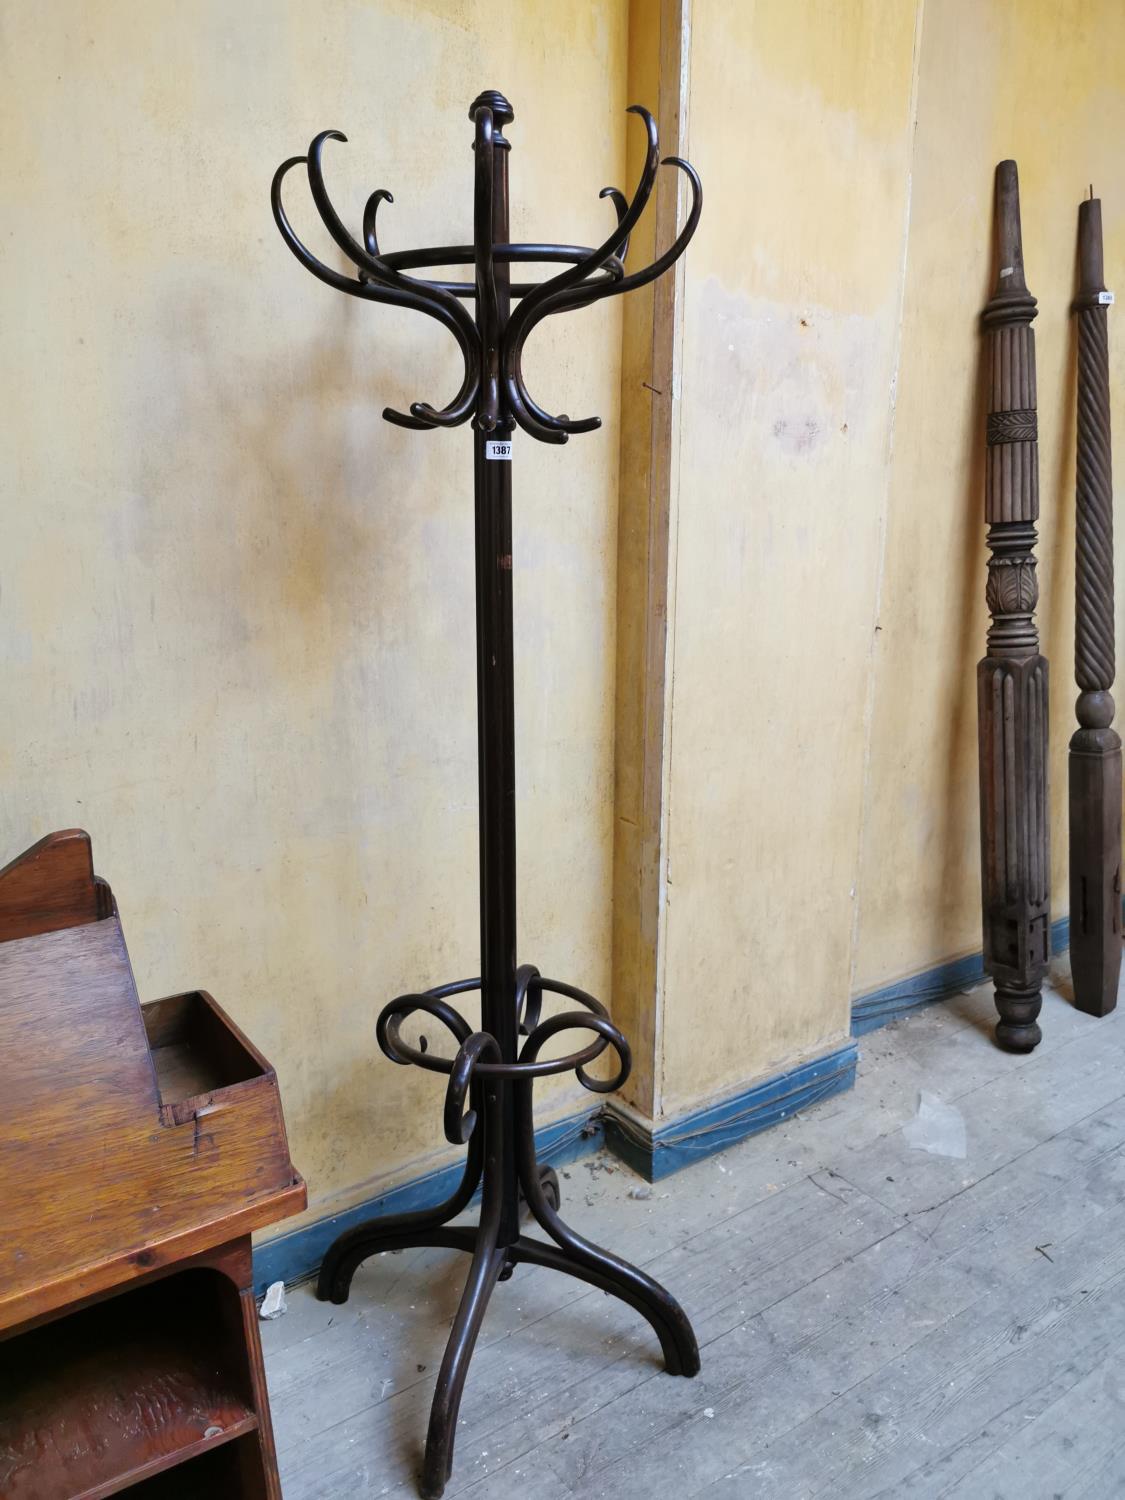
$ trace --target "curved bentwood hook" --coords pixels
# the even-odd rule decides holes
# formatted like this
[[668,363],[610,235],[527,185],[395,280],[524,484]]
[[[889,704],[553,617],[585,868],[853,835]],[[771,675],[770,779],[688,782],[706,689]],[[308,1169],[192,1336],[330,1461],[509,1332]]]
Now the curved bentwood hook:
[[[524,317],[530,299],[525,299],[510,321],[504,345],[503,368],[506,391],[519,425],[541,441],[564,443],[570,433],[590,430],[600,425],[600,419],[592,418],[575,421],[562,416],[552,418],[534,403],[527,390],[522,373],[522,354],[527,338],[536,325],[546,316],[587,306],[603,298],[618,295],[651,283],[671,267],[683,252],[694,235],[702,211],[702,185],[697,172],[684,158],[666,157],[660,165],[676,167],[687,176],[692,192],[691,205],[682,229],[669,248],[649,265],[618,280],[592,287],[589,282],[568,282],[564,274],[544,284],[544,294]],[[643,180],[631,209],[643,191],[646,201],[652,187]]]
[[[547,412],[534,401],[527,389],[522,375],[522,344],[515,361],[515,372],[517,396],[533,420],[542,427],[561,430],[564,435],[551,441],[565,442],[567,434],[599,429],[602,421],[598,416],[572,422],[564,413],[556,417]],[[609,272],[609,277],[599,277],[585,283],[585,288],[593,288],[593,294],[584,297],[576,306],[583,306],[596,299],[597,291],[607,280],[620,281],[624,276],[623,262],[629,245],[629,233],[627,232],[615,255],[602,263]],[[617,213],[619,233],[630,203],[621,191],[613,187],[604,187],[598,197],[611,199]]]
[[[327,130],[313,139],[306,157],[292,157],[282,163],[273,177],[271,203],[275,222],[291,252],[310,272],[329,285],[354,296],[420,311],[442,323],[456,338],[464,360],[465,372],[461,387],[451,403],[439,412],[425,403],[412,403],[410,416],[388,408],[382,413],[387,420],[416,430],[441,425],[452,426],[467,420],[473,414],[479,389],[479,339],[473,318],[458,300],[425,280],[409,277],[386,265],[376,252],[375,215],[380,201],[393,201],[391,193],[381,189],[371,195],[364,210],[364,235],[366,248],[360,246],[349,233],[330,202],[324,184],[320,158],[326,139],[347,140],[341,132]],[[281,195],[282,185],[291,168],[306,164],[314,203],[332,239],[357,268],[358,276],[354,279],[323,264],[300,240],[286,216]]]
[[[479,979],[461,981],[427,992],[404,994],[389,1002],[379,1015],[375,1032],[381,1049],[393,1062],[413,1065],[448,1075],[444,1114],[446,1138],[457,1145],[468,1141],[477,1126],[477,1110],[466,1106],[474,1081],[500,1080],[527,1081],[574,1070],[583,1086],[594,1092],[610,1092],[623,1086],[632,1067],[628,1043],[599,1000],[574,986],[542,977],[534,965],[521,965],[516,972],[516,1007],[519,1033],[526,1037],[515,1062],[504,1062],[495,1039],[484,1030],[475,1031],[444,997],[481,988]],[[453,1058],[430,1052],[424,1037],[416,1047],[401,1036],[401,1024],[414,1013],[423,1013],[444,1024],[459,1046]],[[564,1056],[541,1059],[539,1053],[552,1037],[573,1029],[594,1034],[592,1039]],[[612,1046],[619,1064],[613,1076],[602,1080],[590,1074],[587,1067]],[[544,992],[567,998],[581,1007],[540,1019]]]
[[[331,202],[324,181],[322,154],[326,140],[347,140],[335,129],[319,133],[305,156],[285,160],[274,175],[270,199],[276,224],[294,256],[321,281],[356,297],[420,311],[440,322],[456,339],[466,366],[461,386],[448,406],[438,409],[425,402],[412,402],[409,415],[389,408],[382,415],[392,423],[418,430],[457,426],[474,416],[485,433],[509,420],[540,441],[561,444],[572,434],[597,429],[600,418],[573,419],[547,412],[530,395],[522,371],[522,355],[528,336],[544,318],[648,285],[672,266],[694,236],[702,208],[702,187],[696,170],[681,157],[659,158],[657,127],[651,114],[639,104],[629,107],[644,123],[648,144],[639,180],[631,200],[614,187],[602,188],[601,197],[611,199],[618,219],[614,231],[595,249],[565,245],[493,243],[494,118],[492,108],[483,102],[474,110],[475,142],[474,244],[384,253],[378,240],[377,217],[382,202],[394,203],[392,193],[382,188],[369,195],[362,214],[362,244],[351,235]],[[673,166],[687,176],[692,196],[686,220],[670,247],[644,268],[626,275],[624,265],[631,234],[649,202],[660,165]],[[305,165],[314,204],[331,238],[357,270],[354,278],[322,263],[295,234],[281,201],[284,177],[297,165]],[[496,263],[563,262],[565,269],[540,283],[511,283],[508,294],[519,301],[505,327],[501,326],[495,272]],[[433,280],[405,274],[410,267],[473,265],[474,282]],[[477,301],[476,320],[463,304],[468,298]]]
[[481,1057],[487,1055],[499,1062],[501,1055],[498,1045],[491,1035],[483,1031],[474,1033],[463,1042],[453,1062],[447,1087],[443,1121],[446,1138],[453,1144],[463,1144],[468,1142],[476,1127],[478,1117],[476,1109],[465,1109],[465,1101],[470,1089],[474,1071]]
[[363,212],[363,224],[364,242],[369,255],[379,258],[381,254],[377,238],[376,220],[379,206],[383,201],[393,204],[394,200],[393,194],[388,189],[378,189],[369,196]]
[[[626,1040],[598,1002],[569,986],[549,981],[556,991],[578,997],[597,1009],[575,1010],[554,1015],[536,1025],[521,1050],[516,1064],[501,1064],[498,1044],[490,1034],[482,1031],[471,1034],[462,1044],[450,1067],[444,1110],[444,1128],[447,1139],[455,1145],[468,1142],[477,1125],[477,1110],[465,1106],[474,1078],[505,1077],[515,1080],[532,1080],[545,1065],[537,1063],[540,1049],[555,1035],[572,1029],[594,1032],[596,1040],[570,1056],[551,1060],[548,1066],[554,1071],[575,1071],[581,1084],[591,1092],[608,1093],[622,1087],[631,1070],[631,1053]],[[597,1079],[584,1066],[608,1046],[612,1046],[617,1054],[618,1069],[607,1079]]]

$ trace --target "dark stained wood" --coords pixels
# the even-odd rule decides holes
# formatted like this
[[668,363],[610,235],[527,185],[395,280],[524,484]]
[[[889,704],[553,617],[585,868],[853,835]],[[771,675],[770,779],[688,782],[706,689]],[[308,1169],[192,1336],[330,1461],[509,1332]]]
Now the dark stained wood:
[[248,1358],[251,1397],[259,1422],[255,1451],[260,1457],[260,1464],[257,1468],[248,1450],[241,1459],[242,1470],[253,1472],[245,1474],[243,1494],[248,1497],[261,1494],[268,1500],[283,1500],[277,1462],[257,1307],[251,1288],[248,1282],[242,1290],[240,1298],[243,1337]]
[[[121,928],[106,887],[94,879],[85,834],[51,838],[8,867],[10,928],[21,922],[32,932],[0,941],[0,1345],[0,1495],[11,1500],[99,1500],[139,1480],[153,1497],[209,1492],[249,1500],[280,1500],[252,1283],[250,1231],[305,1207],[305,1187],[290,1160],[275,1071],[209,995],[193,991],[141,1008]],[[182,1464],[195,1472],[190,1480],[158,1478],[163,1469]],[[66,895],[52,894],[43,872],[58,869]],[[222,1459],[208,1451],[225,1442],[233,1453]]]
[[83,830],[71,829],[48,835],[0,870],[0,943],[99,920],[113,910],[109,888],[94,875],[89,836]]
[[0,1490],[8,1500],[38,1500],[45,1495],[99,1497],[258,1428],[244,1355],[233,1338],[214,1336],[222,1324],[221,1301],[239,1303],[239,1291],[220,1272],[197,1269],[166,1277],[20,1335],[3,1345],[6,1373],[0,1387]]
[[[317,134],[304,157],[289,157],[276,171],[270,193],[275,222],[292,254],[314,275],[351,295],[428,311],[455,334],[466,362],[460,394],[442,410],[415,401],[407,414],[387,407],[384,418],[410,429],[455,425],[473,418],[481,978],[395,998],[381,1011],[376,1033],[388,1057],[450,1074],[444,1125],[449,1141],[470,1144],[461,1186],[434,1209],[374,1220],[345,1230],[327,1251],[319,1277],[320,1295],[344,1303],[357,1265],[385,1249],[445,1244],[472,1251],[474,1257],[438,1374],[420,1485],[425,1500],[438,1500],[449,1478],[459,1407],[470,1361],[492,1292],[520,1259],[575,1275],[641,1308],[660,1340],[668,1372],[691,1377],[700,1369],[697,1341],[684,1311],[665,1289],[642,1272],[578,1236],[558,1217],[558,1177],[536,1162],[531,1103],[531,1078],[574,1067],[582,1084],[601,1093],[621,1086],[631,1066],[628,1044],[599,1001],[574,986],[544,979],[533,965],[517,963],[517,907],[511,438],[516,427],[540,441],[560,444],[599,425],[599,419],[556,417],[538,405],[523,382],[523,343],[541,318],[649,284],[669,270],[695,233],[702,207],[702,186],[696,169],[676,154],[662,160],[687,178],[692,200],[675,240],[646,267],[623,274],[628,239],[654,188],[661,161],[656,121],[642,105],[629,106],[644,123],[647,141],[644,172],[631,202],[617,188],[605,188],[618,214],[617,230],[596,249],[510,242],[508,161],[511,144],[504,132],[516,117],[509,99],[489,88],[468,109],[474,128],[474,243],[382,256],[375,219],[384,189],[367,199],[362,247],[347,232],[325,186],[321,153],[336,131]],[[356,281],[314,257],[294,231],[282,202],[283,182],[297,164],[305,164],[313,202],[331,238],[359,270]],[[456,1060],[410,1047],[398,1031],[403,1019],[425,1011],[462,1043]],[[561,1027],[595,1032],[595,1040],[568,1058],[535,1063],[538,1049]],[[448,283],[401,277],[403,268],[473,263],[474,283]],[[568,269],[538,284],[510,282],[512,263],[544,261],[567,263]],[[481,996],[481,1028],[475,1031],[447,1002],[450,996],[478,989]],[[613,1078],[596,1080],[584,1066],[612,1045],[620,1067]],[[585,1009],[541,1019],[542,992],[559,993]],[[482,1214],[476,1231],[448,1225],[470,1202],[480,1182]],[[520,1223],[527,1208],[555,1245],[522,1239]],[[476,318],[467,312],[458,296],[476,298]]]
[[990,553],[986,598],[991,617],[986,654],[977,669],[981,817],[983,949],[985,966],[996,982],[997,1043],[1014,1052],[1031,1051],[1042,1037],[1037,1021],[1049,955],[1049,824],[1047,785],[1048,663],[1040,653],[1034,614],[1038,596],[1035,553],[1039,507],[1035,349],[1032,325],[1037,303],[1027,290],[1024,272],[1016,163],[1005,160],[996,169],[996,213],[999,260],[997,287],[982,316],[990,378],[985,507]]
[[1091,197],[1079,207],[1080,288],[1074,306],[1078,327],[1076,511],[1075,677],[1080,690],[1076,705],[1077,728],[1069,745],[1070,924],[1072,973],[1077,1007],[1088,1014],[1104,1016],[1116,1006],[1121,959],[1122,746],[1113,725],[1114,701],[1110,692],[1115,676],[1114,567],[1107,292],[1104,286],[1101,202]]
[[221,1500],[235,1494],[245,1500],[266,1500],[266,1496],[280,1495],[280,1489],[267,1492],[253,1437],[234,1441],[128,1489],[129,1500]]

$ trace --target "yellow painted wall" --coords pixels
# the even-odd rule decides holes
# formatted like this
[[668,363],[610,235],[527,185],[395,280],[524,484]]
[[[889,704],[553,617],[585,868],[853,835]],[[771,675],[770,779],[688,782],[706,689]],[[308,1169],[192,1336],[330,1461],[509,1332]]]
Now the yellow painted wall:
[[[673,1115],[842,1041],[852,997],[980,947],[975,672],[986,630],[979,312],[991,289],[993,167],[1009,154],[1020,162],[1028,282],[1040,299],[1041,629],[1053,670],[1052,765],[1054,917],[1066,915],[1066,744],[1072,729],[1074,370],[1070,319],[1077,205],[1091,179],[1105,200],[1107,276],[1125,262],[1125,168],[1117,148],[1125,126],[1125,10],[1111,0],[1079,7],[1017,0],[875,0],[826,6],[781,0],[695,0],[691,7],[687,152],[704,173],[708,207],[687,264],[678,468],[673,472],[670,728],[654,1114]],[[1124,431],[1125,339],[1113,338],[1115,426]]]
[[[414,1175],[440,1142],[440,1080],[387,1063],[375,1047],[374,1016],[392,994],[478,971],[470,432],[409,434],[380,421],[382,405],[450,397],[459,380],[454,342],[429,320],[347,299],[316,282],[287,253],[269,215],[272,170],[328,125],[351,137],[325,152],[331,189],[353,223],[373,186],[393,189],[383,231],[388,247],[471,238],[471,99],[484,86],[512,97],[514,237],[598,242],[613,214],[597,190],[624,175],[625,0],[566,6],[517,0],[239,0],[7,1],[0,20],[0,106],[5,144],[0,312],[7,376],[2,414],[0,863],[52,828],[82,824],[118,897],[143,997],[203,984],[225,1004],[278,1067],[294,1155],[317,1207],[368,1194],[373,1174]],[[537,334],[526,360],[533,390],[554,409],[601,412],[608,430],[559,450],[519,441],[515,460],[523,959],[604,995],[610,982],[612,729],[620,312],[612,303]],[[545,1117],[577,1107],[574,1081],[543,1089]],[[297,227],[316,232],[297,179],[287,195]]]
[[[676,295],[605,304],[535,336],[527,371],[544,405],[606,417],[606,430],[558,450],[517,442],[517,713],[521,808],[521,956],[612,999],[638,1056],[628,1103],[649,1116],[673,1115],[842,1041],[852,996],[979,946],[974,670],[985,632],[977,314],[988,293],[992,167],[1009,153],[1020,160],[1028,279],[1039,299],[1043,633],[1052,664],[1055,915],[1065,913],[1065,744],[1070,725],[1073,378],[1068,321],[1076,201],[1091,178],[1104,197],[1109,275],[1125,258],[1124,11],[1112,0],[1065,8],[1046,0],[535,0],[357,0],[8,5],[2,8],[5,262],[0,307],[11,376],[1,424],[5,522],[0,587],[6,733],[0,739],[0,849],[12,854],[52,827],[84,824],[120,901],[143,994],[209,985],[279,1066],[296,1158],[320,1213],[438,1161],[439,1080],[394,1068],[376,1052],[372,1020],[388,995],[475,970],[477,938],[469,434],[406,434],[379,421],[380,407],[452,392],[457,354],[441,330],[331,294],[290,260],[268,216],[272,167],[330,124],[352,137],[327,155],[333,190],[354,216],[372,186],[391,186],[387,244],[467,238],[471,203],[468,102],[485,85],[513,96],[514,236],[594,240],[607,220],[597,189],[636,175],[622,107],[639,96],[703,172],[707,204]],[[634,261],[675,227],[668,198],[634,242]],[[577,1107],[573,1082],[544,1089],[544,1118]],[[288,194],[297,228],[315,231],[297,179]],[[1125,388],[1125,337],[1112,339],[1117,393]]]
[[[1125,8],[1113,0],[1066,6],[1044,0],[927,0],[920,71],[909,249],[884,584],[875,649],[875,682],[853,989],[858,993],[980,947],[975,662],[983,655],[987,616],[984,604],[983,433],[976,318],[992,287],[992,176],[996,162],[1010,156],[1019,164],[1024,249],[1029,287],[1040,302],[1036,332],[1040,439],[1040,630],[1051,673],[1051,765],[1053,918],[1067,914],[1066,744],[1074,727],[1073,635],[1074,345],[1068,307],[1074,288],[1077,206],[1092,182],[1103,201],[1107,281],[1120,291],[1125,275]],[[1119,450],[1125,433],[1125,331],[1110,313],[1112,416]],[[1118,526],[1118,579],[1125,580],[1125,527]]]
[[660,1110],[671,1114],[840,1039],[846,1031],[871,631],[881,554],[909,175],[916,11],[910,4],[697,0],[692,6],[688,153],[703,174],[707,203],[686,271],[680,447],[675,508],[672,707]]

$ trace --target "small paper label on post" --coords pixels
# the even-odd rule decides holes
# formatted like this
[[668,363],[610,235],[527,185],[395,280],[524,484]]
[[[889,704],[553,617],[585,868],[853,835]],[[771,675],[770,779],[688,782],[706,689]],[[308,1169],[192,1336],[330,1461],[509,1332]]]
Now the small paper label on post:
[[1113,305],[1115,298],[1115,294],[1111,291],[1101,291],[1098,295],[1098,302],[1102,305]]
[[487,460],[511,461],[512,453],[512,444],[510,440],[486,440],[485,455]]
[[1000,269],[999,276],[1002,279],[1006,278],[1014,274],[1015,268],[1014,266],[1008,266]]

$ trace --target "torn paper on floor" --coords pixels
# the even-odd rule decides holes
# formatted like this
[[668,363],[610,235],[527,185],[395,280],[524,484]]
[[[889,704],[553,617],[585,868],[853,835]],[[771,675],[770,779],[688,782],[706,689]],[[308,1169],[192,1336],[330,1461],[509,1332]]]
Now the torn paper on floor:
[[963,1115],[957,1108],[944,1102],[939,1096],[921,1090],[916,1117],[903,1127],[903,1135],[910,1147],[937,1155],[957,1159],[965,1159],[967,1150],[966,1128]]
[[265,1320],[271,1320],[281,1317],[287,1310],[284,1281],[276,1281],[269,1286],[263,1299],[260,1309],[260,1317]]

